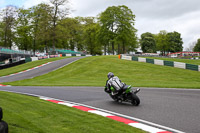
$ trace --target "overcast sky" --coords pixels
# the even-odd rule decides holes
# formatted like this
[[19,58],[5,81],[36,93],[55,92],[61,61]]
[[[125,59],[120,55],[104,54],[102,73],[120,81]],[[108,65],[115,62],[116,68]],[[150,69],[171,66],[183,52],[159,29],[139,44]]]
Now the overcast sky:
[[[167,32],[171,32],[176,31],[180,33],[184,43],[183,45],[185,50],[191,43],[196,42],[200,35],[200,0],[71,0],[71,8],[75,11],[70,15],[74,16],[80,16],[84,17],[88,16],[92,16],[96,17],[99,13],[104,12],[106,8],[110,6],[125,5],[131,9],[136,17],[135,20],[135,27],[138,31],[137,33],[139,38],[142,33],[149,32],[156,34],[162,30],[166,30]],[[26,8],[36,5],[42,2],[47,2],[50,0],[0,0],[0,9],[8,5],[14,5],[20,7],[24,6]]]

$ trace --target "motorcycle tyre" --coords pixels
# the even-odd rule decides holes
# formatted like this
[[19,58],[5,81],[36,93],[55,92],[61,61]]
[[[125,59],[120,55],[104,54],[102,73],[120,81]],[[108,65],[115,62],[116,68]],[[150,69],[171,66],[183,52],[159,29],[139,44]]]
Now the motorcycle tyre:
[[140,100],[138,96],[136,94],[132,93],[132,97],[131,104],[135,106],[138,106],[140,104]]
[[8,124],[6,122],[2,120],[1,122],[0,120],[0,133],[8,133]]

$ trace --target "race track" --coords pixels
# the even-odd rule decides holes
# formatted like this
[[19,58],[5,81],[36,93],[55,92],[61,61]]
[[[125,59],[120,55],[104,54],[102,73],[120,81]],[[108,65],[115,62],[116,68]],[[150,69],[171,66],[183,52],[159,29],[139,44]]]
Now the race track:
[[[175,129],[181,131],[188,133],[200,133],[199,125],[200,121],[200,101],[199,103],[200,95],[200,91],[193,89],[182,89],[146,88],[142,88],[138,95],[141,100],[140,106],[136,107],[130,104],[126,103],[117,103],[112,100],[104,91],[104,87],[38,87],[12,86],[10,87],[0,87],[0,90],[18,92],[23,93],[27,93],[49,97],[63,100],[75,102],[107,110],[126,115],[132,117],[137,118],[154,123]],[[4,80],[5,82],[7,77],[10,81],[10,78],[5,76]],[[55,67],[48,71],[56,69]],[[73,59],[78,59],[77,57]],[[71,61],[68,60],[70,64]],[[57,66],[59,67],[63,65]]]
[[199,127],[200,119],[200,114],[199,116],[200,108],[200,101],[199,103],[200,95],[200,91],[196,90],[174,89],[148,88],[141,88],[141,92],[137,95],[141,98],[141,105],[137,107],[131,105],[127,103],[116,103],[104,92],[102,87],[16,87],[0,87],[0,90],[14,91],[17,92],[28,93],[50,97],[63,100],[76,102],[111,111],[122,114],[141,119],[172,128],[178,130],[188,133],[199,133],[200,131]]
[[36,69],[33,69],[33,70],[22,73],[17,74],[15,75],[4,77],[0,77],[0,83],[5,82],[10,82],[19,80],[28,79],[38,76],[42,75],[55,70],[71,63],[79,59],[84,58],[86,57],[74,57],[72,58],[68,58],[60,60],[55,61],[47,65],[40,67]]

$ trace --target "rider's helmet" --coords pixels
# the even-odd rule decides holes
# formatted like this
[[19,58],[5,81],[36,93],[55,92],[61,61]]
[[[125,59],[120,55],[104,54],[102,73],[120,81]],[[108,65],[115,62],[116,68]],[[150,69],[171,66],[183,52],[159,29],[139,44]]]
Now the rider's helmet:
[[109,79],[115,76],[114,75],[112,72],[109,72],[107,76],[108,78]]

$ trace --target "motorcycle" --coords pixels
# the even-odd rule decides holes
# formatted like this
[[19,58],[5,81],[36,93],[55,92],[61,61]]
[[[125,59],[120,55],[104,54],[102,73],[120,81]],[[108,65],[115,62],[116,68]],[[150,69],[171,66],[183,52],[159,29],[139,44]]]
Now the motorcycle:
[[138,88],[134,91],[133,89],[132,91],[132,86],[130,85],[126,85],[122,88],[121,92],[116,92],[114,88],[112,86],[111,88],[111,92],[109,94],[112,99],[117,102],[128,102],[135,106],[138,106],[140,104],[140,100],[138,96],[136,94],[141,90]]

